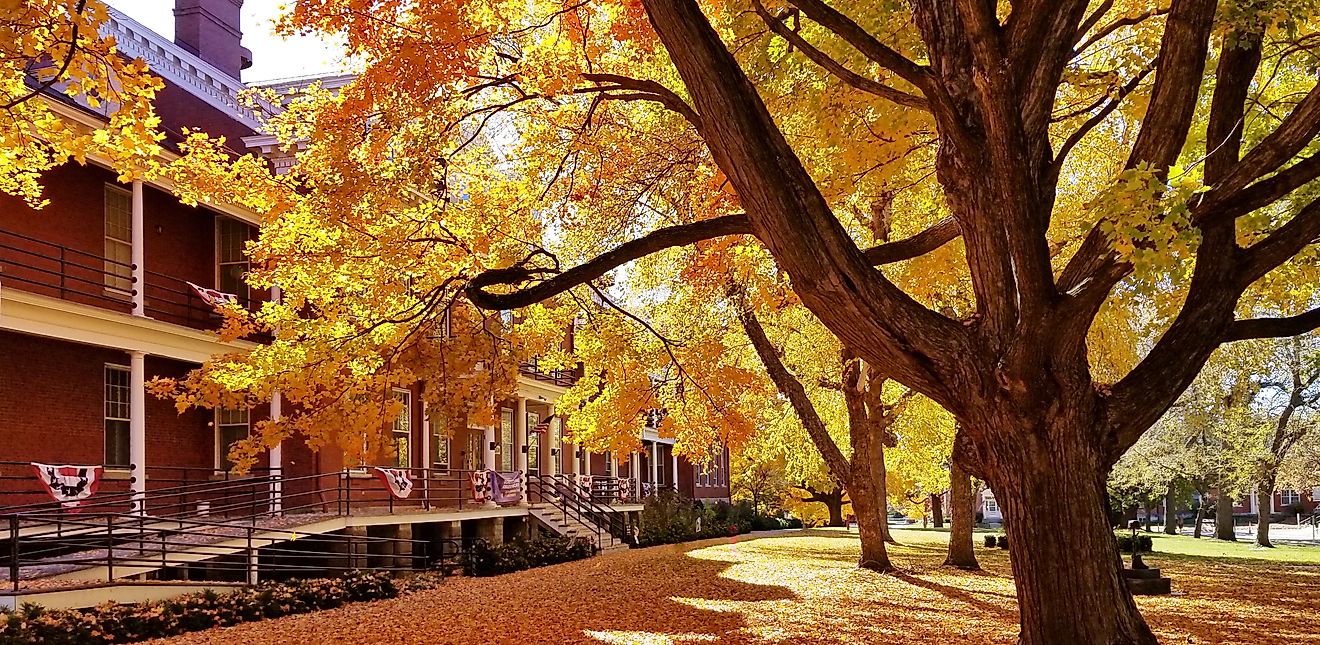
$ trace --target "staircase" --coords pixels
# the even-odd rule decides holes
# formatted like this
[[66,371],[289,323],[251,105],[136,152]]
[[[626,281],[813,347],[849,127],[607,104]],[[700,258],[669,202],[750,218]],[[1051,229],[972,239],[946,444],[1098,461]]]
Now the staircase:
[[574,486],[552,479],[533,479],[528,482],[528,490],[535,502],[530,505],[530,515],[543,526],[558,535],[566,537],[583,537],[589,539],[603,554],[629,548],[629,531],[625,522],[618,518],[613,510],[592,501],[588,493],[576,491]]

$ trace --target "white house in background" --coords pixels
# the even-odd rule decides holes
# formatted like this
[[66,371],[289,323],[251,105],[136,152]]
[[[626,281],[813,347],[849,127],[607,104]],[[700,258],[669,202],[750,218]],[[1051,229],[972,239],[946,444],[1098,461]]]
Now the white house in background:
[[982,523],[992,526],[1000,526],[1003,522],[1003,517],[999,504],[992,491],[988,489],[982,489],[979,494],[977,501],[977,506],[976,511],[982,514]]

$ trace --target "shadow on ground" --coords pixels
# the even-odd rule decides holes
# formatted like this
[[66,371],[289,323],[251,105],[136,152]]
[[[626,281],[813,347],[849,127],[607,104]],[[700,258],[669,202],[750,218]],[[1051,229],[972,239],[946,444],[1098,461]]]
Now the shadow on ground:
[[[944,534],[896,531],[900,544],[890,549],[900,573],[884,575],[857,569],[857,535],[838,531],[802,531],[750,536],[621,552],[584,561],[491,578],[455,580],[438,589],[391,600],[189,635],[171,643],[425,643],[429,644],[636,643],[644,644],[719,643],[831,644],[840,643],[1014,643],[1018,611],[1004,551],[977,547],[985,572],[968,572],[942,568]],[[1225,564],[1181,558],[1162,562],[1182,596],[1140,599],[1139,603],[1164,643],[1320,642],[1320,627],[1307,624],[1307,611],[1320,603],[1320,568],[1240,561]]]

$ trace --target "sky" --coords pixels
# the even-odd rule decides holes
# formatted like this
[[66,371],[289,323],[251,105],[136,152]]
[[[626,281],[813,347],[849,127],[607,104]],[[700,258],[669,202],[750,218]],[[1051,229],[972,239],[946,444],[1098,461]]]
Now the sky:
[[[287,40],[273,34],[273,21],[284,1],[278,0],[246,0],[242,10],[243,44],[253,52],[253,65],[242,72],[243,81],[249,83],[317,74],[335,73],[344,67],[339,61],[339,51],[324,41],[307,37],[300,37]],[[169,0],[106,0],[108,4],[166,38],[173,39],[173,2]]]

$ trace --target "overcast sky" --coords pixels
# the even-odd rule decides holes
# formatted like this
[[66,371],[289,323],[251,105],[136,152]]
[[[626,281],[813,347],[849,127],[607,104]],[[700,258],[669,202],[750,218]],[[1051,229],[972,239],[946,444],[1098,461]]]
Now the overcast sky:
[[[242,10],[243,44],[253,52],[253,65],[241,73],[245,82],[256,82],[307,75],[332,73],[342,70],[338,50],[319,40],[311,38],[283,39],[273,34],[273,21],[282,2],[278,0],[246,0]],[[169,0],[107,0],[108,4],[169,39],[173,38],[173,3]]]

